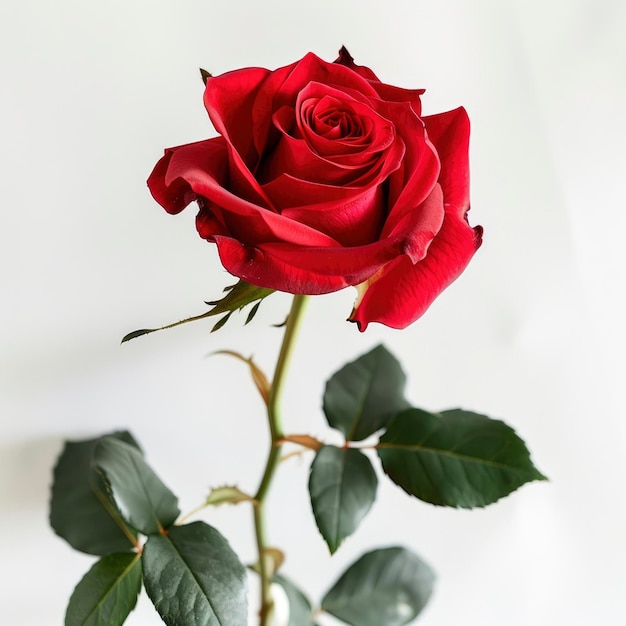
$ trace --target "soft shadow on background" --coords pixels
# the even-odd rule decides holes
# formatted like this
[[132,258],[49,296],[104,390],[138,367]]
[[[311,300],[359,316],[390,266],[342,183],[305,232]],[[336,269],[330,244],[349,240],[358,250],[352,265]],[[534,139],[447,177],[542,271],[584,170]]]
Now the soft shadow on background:
[[[134,432],[159,475],[181,498],[183,512],[199,504],[209,488],[227,482],[254,489],[265,453],[263,411],[241,363],[207,354],[225,347],[253,355],[269,371],[275,358],[289,297],[271,297],[250,327],[235,319],[216,335],[203,322],[119,346],[122,335],[137,328],[166,323],[204,311],[203,300],[215,299],[232,280],[220,267],[214,250],[195,235],[193,207],[178,217],[167,216],[150,197],[144,181],[164,148],[214,136],[202,105],[201,66],[215,74],[244,66],[280,67],[312,51],[330,61],[342,45],[386,82],[406,87],[425,87],[425,114],[465,105],[472,121],[472,223],[485,226],[484,244],[465,274],[409,330],[398,332],[373,325],[363,335],[345,321],[354,299],[353,290],[314,299],[309,310],[285,401],[287,428],[332,441],[319,410],[324,381],[336,368],[383,341],[408,371],[408,395],[415,404],[434,410],[460,406],[507,420],[528,443],[536,463],[552,482],[531,484],[491,508],[474,512],[437,509],[410,499],[384,479],[373,512],[331,560],[314,524],[305,491],[310,458],[293,459],[281,469],[269,506],[271,536],[288,552],[285,572],[318,599],[346,565],[371,547],[402,543],[415,549],[438,571],[437,593],[416,624],[483,626],[620,626],[626,613],[626,504],[620,495],[626,475],[626,432],[621,394],[624,377],[624,274],[626,98],[626,5],[619,2],[508,0],[290,2],[274,0],[210,2],[28,0],[0,6],[1,97],[0,258],[3,304],[0,310],[0,525],[1,577],[0,614],[10,626],[60,625],[70,592],[93,560],[72,551],[49,530],[46,518],[51,471],[63,439],[92,436],[125,426]],[[246,562],[254,558],[250,512],[232,507],[206,513],[203,518],[221,530]],[[127,624],[145,626],[160,622],[144,595]]]

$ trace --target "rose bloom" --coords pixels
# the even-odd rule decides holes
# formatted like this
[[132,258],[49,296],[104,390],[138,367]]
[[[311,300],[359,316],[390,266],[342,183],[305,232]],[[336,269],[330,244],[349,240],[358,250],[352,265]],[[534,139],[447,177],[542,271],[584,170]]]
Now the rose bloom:
[[207,79],[203,102],[219,137],[166,150],[147,181],[154,198],[170,213],[177,214],[195,200],[199,208],[196,223],[200,237],[216,244],[221,261],[228,272],[251,284],[294,294],[324,294],[355,285],[359,294],[350,317],[362,332],[371,321],[402,329],[422,315],[437,295],[461,273],[481,243],[482,228],[469,226],[468,116],[463,108],[422,117],[420,97],[424,90],[409,90],[385,84],[367,67],[357,65],[344,47],[335,63],[327,63],[311,53],[296,63],[273,71],[260,68],[240,69]]

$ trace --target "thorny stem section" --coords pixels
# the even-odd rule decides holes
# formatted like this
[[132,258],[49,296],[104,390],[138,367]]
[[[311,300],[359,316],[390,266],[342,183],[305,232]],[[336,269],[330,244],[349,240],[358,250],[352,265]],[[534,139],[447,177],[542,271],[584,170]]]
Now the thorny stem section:
[[261,604],[259,614],[259,626],[268,626],[273,609],[273,602],[271,594],[271,580],[273,573],[270,560],[267,556],[268,545],[265,518],[265,500],[270,488],[277,467],[280,461],[282,444],[284,435],[280,407],[286,374],[293,351],[296,337],[300,328],[307,297],[300,295],[295,295],[286,325],[284,336],[271,385],[267,409],[268,421],[271,439],[270,449],[262,479],[254,499],[257,503],[254,507],[254,521],[259,560],[259,571],[261,583]]

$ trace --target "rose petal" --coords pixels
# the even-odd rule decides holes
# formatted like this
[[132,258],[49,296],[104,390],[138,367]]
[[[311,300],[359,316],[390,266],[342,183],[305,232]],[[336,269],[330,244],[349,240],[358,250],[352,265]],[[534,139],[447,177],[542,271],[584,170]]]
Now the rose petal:
[[420,96],[426,91],[423,89],[406,89],[382,83],[370,68],[368,67],[355,64],[353,58],[344,46],[339,52],[339,56],[334,62],[343,65],[349,68],[368,80],[377,93],[380,99],[387,101],[404,102],[409,102],[417,115],[421,116],[421,103]]
[[287,78],[278,91],[275,103],[275,108],[294,102],[299,92],[309,83],[315,82],[341,89],[350,88],[366,97],[376,97],[376,92],[368,81],[350,69],[340,65],[327,62],[309,52],[302,60],[295,65]]
[[[344,91],[312,81],[300,93],[296,102],[296,108],[300,115],[296,115],[296,119],[303,138],[308,139],[309,143],[318,153],[328,157],[338,154],[334,151],[340,149],[339,154],[355,154],[363,151],[380,153],[387,149],[395,139],[394,123],[382,116],[372,106],[371,101],[362,101],[353,97],[351,91]],[[330,139],[315,132],[304,118],[304,105],[308,102],[315,103],[314,114],[319,115],[323,113],[325,109],[332,111],[342,111],[353,121],[353,125],[360,131],[357,137],[351,136],[348,141],[345,136],[340,137],[343,141],[334,138]]]
[[312,295],[331,292],[344,287],[361,283],[371,277],[385,265],[402,254],[407,245],[406,238],[400,236],[362,246],[350,247],[306,247],[279,242],[268,242],[247,246],[239,241],[226,237],[217,236],[213,238],[217,245],[222,263],[229,272],[255,285],[293,293]]
[[219,134],[226,138],[232,145],[248,167],[254,167],[258,158],[258,154],[255,148],[252,136],[252,126],[253,106],[258,91],[271,72],[262,68],[246,68],[229,72],[207,79],[204,94],[204,103],[210,118]]
[[229,170],[229,188],[242,197],[267,208],[271,208],[271,201],[266,197],[252,172],[256,169],[258,157],[252,137],[251,123],[242,123],[242,120],[252,120],[252,107],[257,93],[265,78],[270,74],[269,70],[258,68],[246,68],[207,79],[204,95],[205,107],[216,129],[225,138],[228,148]]
[[423,260],[414,265],[407,256],[400,257],[392,262],[377,275],[358,288],[359,296],[349,320],[356,322],[360,331],[364,331],[370,322],[379,322],[390,327],[399,329],[404,328],[419,318],[442,291],[460,275],[481,243],[482,227],[471,228],[464,219],[460,219],[453,213],[448,213],[441,229],[428,249],[428,253]]
[[[257,175],[260,180],[271,180],[274,176],[267,174],[263,177],[262,172],[271,169],[277,170],[276,164],[286,157],[278,154],[284,147],[280,145],[288,138],[292,140],[294,148],[286,147],[295,150],[295,146],[302,146],[301,152],[312,152],[312,158],[318,157],[333,165],[350,166],[354,169],[361,167],[368,161],[372,160],[376,157],[364,149],[367,145],[368,137],[364,137],[357,141],[351,138],[345,139],[334,139],[318,136],[314,139],[321,143],[321,149],[316,148],[308,135],[305,140],[295,121],[295,110],[286,106],[276,112],[273,119],[276,127],[281,133],[281,139],[271,155],[271,163],[265,161],[261,166]],[[311,130],[306,127],[305,131],[307,135],[312,134]],[[278,170],[278,174],[286,173]]]
[[469,167],[468,163],[469,121],[464,109],[460,108],[453,111],[424,118],[429,138],[435,146],[442,162],[439,182],[442,188],[446,213],[442,227],[429,248],[426,258],[412,266],[408,258],[395,260],[379,274],[359,288],[359,296],[350,320],[356,321],[361,331],[365,330],[369,322],[376,321],[395,328],[404,328],[422,315],[438,295],[459,276],[482,242],[482,227],[470,228],[466,218],[469,207]]
[[[376,165],[377,161],[376,157],[369,154],[365,155],[372,163],[364,162],[359,158],[358,162],[345,166],[341,159],[328,158],[315,152],[304,139],[296,138],[283,132],[283,135],[269,158],[262,163],[257,173],[257,178],[265,184],[282,175],[291,175],[295,177],[299,175],[306,175],[308,181],[335,186],[351,186],[352,182],[367,174],[369,170]],[[281,115],[277,116],[278,127],[283,130],[281,122],[287,115],[283,107]],[[275,203],[276,199],[268,195]]]
[[296,207],[283,210],[282,215],[300,223],[306,224],[312,228],[328,235],[345,246],[365,245],[378,239],[382,226],[386,209],[385,197],[382,186],[375,186],[356,194],[346,195],[344,200],[316,204],[308,207]]
[[188,183],[182,178],[174,179],[168,186],[165,182],[165,178],[173,153],[179,148],[170,148],[165,150],[164,155],[156,164],[147,181],[148,186],[151,193],[155,200],[170,214],[178,214],[196,199],[196,195],[192,192]]
[[[391,237],[368,244],[349,247],[317,246],[304,247],[280,242],[266,242],[237,246],[230,241],[222,241],[219,237],[213,238],[223,249],[220,255],[225,267],[234,274],[246,280],[254,279],[258,285],[294,293],[325,293],[343,277],[344,286],[359,284],[385,270],[389,263],[401,256],[415,260],[424,258],[429,252],[429,247],[443,219],[443,212],[441,188],[437,185],[420,213],[422,221],[405,222],[406,230],[397,232]],[[316,284],[320,276],[336,276],[336,281],[322,281],[321,286]],[[281,267],[281,273],[273,274],[277,267]],[[292,290],[299,284],[298,291]]]
[[215,241],[222,264],[227,271],[248,283],[293,294],[305,294],[314,295],[333,292],[342,289],[347,286],[345,278],[341,276],[322,276],[290,265],[281,260],[270,255],[258,248],[249,248],[235,239],[224,237],[215,237]]
[[347,197],[353,197],[369,188],[382,184],[401,165],[405,148],[404,142],[399,139],[394,142],[384,158],[379,160],[376,166],[366,171],[359,177],[342,186],[326,184],[309,180],[302,180],[288,174],[282,174],[273,180],[263,185],[263,189],[274,205],[284,212],[286,208],[306,207],[312,208],[334,200],[338,201]]
[[409,102],[416,115],[421,116],[422,108],[420,96],[425,93],[425,89],[406,89],[378,82],[379,83],[372,83],[372,85],[377,92],[381,100],[396,102]]
[[198,156],[212,162],[213,170],[212,175],[219,185],[224,179],[226,170],[226,160],[220,157],[225,156],[225,146],[222,138],[216,138],[166,149],[163,156],[157,163],[147,181],[149,189],[155,200],[170,214],[178,214],[198,197],[186,179],[187,169],[198,167],[194,160]]
[[445,218],[444,200],[441,186],[437,183],[427,198],[418,206],[414,210],[405,212],[401,219],[396,220],[394,227],[386,236],[397,236],[401,234],[413,233],[412,244],[406,247],[405,252],[413,264],[423,259],[431,242],[440,231]]
[[383,232],[383,236],[392,231],[397,221],[401,219],[406,212],[412,211],[428,197],[437,182],[440,170],[440,160],[427,134],[423,122],[415,113],[408,103],[380,103],[381,108],[395,121],[397,131],[404,140],[406,148],[400,167],[389,176],[389,199],[390,213]]
[[377,97],[377,93],[367,80],[348,68],[337,64],[325,62],[312,53],[308,53],[303,59],[298,62],[272,72],[259,89],[253,105],[253,140],[259,154],[276,141],[276,133],[272,132],[271,117],[272,113],[284,106],[293,106],[298,94],[308,83],[313,81],[339,88],[351,88],[367,97]]
[[470,124],[466,111],[462,107],[451,111],[423,118],[429,138],[434,145],[442,165],[441,171],[438,180],[442,187],[446,204],[454,206],[458,216],[464,217],[469,208],[469,146]]
[[[219,214],[219,222],[233,235],[247,241],[252,236],[259,241],[282,241],[305,246],[338,246],[338,242],[327,235],[256,205],[235,195],[224,187],[227,176],[227,148],[222,137],[212,139],[167,150],[165,155],[156,166],[148,181],[152,193],[156,200],[170,213],[180,212],[186,205],[200,197],[208,201],[200,203],[200,213]],[[201,235],[206,238],[213,236],[204,225]],[[202,216],[203,224],[213,223],[208,216]],[[223,230],[219,230],[218,234],[223,234]]]

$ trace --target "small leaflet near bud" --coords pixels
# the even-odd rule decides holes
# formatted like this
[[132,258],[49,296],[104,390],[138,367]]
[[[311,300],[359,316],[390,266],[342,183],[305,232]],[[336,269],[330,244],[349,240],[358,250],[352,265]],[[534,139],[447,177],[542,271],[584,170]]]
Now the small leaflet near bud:
[[345,46],[342,45],[341,49],[339,51],[339,56],[337,60],[340,63],[349,66],[353,64],[354,60],[353,58]]
[[229,314],[217,323],[212,330],[212,332],[222,327],[228,320],[231,313],[235,311],[240,311],[249,304],[253,304],[245,322],[246,325],[253,319],[259,308],[261,301],[274,292],[274,290],[255,286],[241,280],[235,284],[224,289],[226,294],[223,298],[213,301],[208,301],[207,304],[213,307],[210,312],[211,316],[223,313]]
[[205,502],[205,505],[209,505],[218,506],[225,503],[234,504],[242,502],[254,502],[254,499],[240,490],[235,486],[223,486],[211,489],[211,490]]
[[199,68],[200,73],[204,84],[206,85],[208,79],[212,77],[212,74],[202,68]]
[[244,324],[245,325],[249,324],[255,316],[259,309],[261,302],[261,300],[254,305],[250,311]]
[[218,330],[224,326],[230,317],[232,313],[229,313],[226,315],[217,322],[212,328],[210,332],[212,333]]

